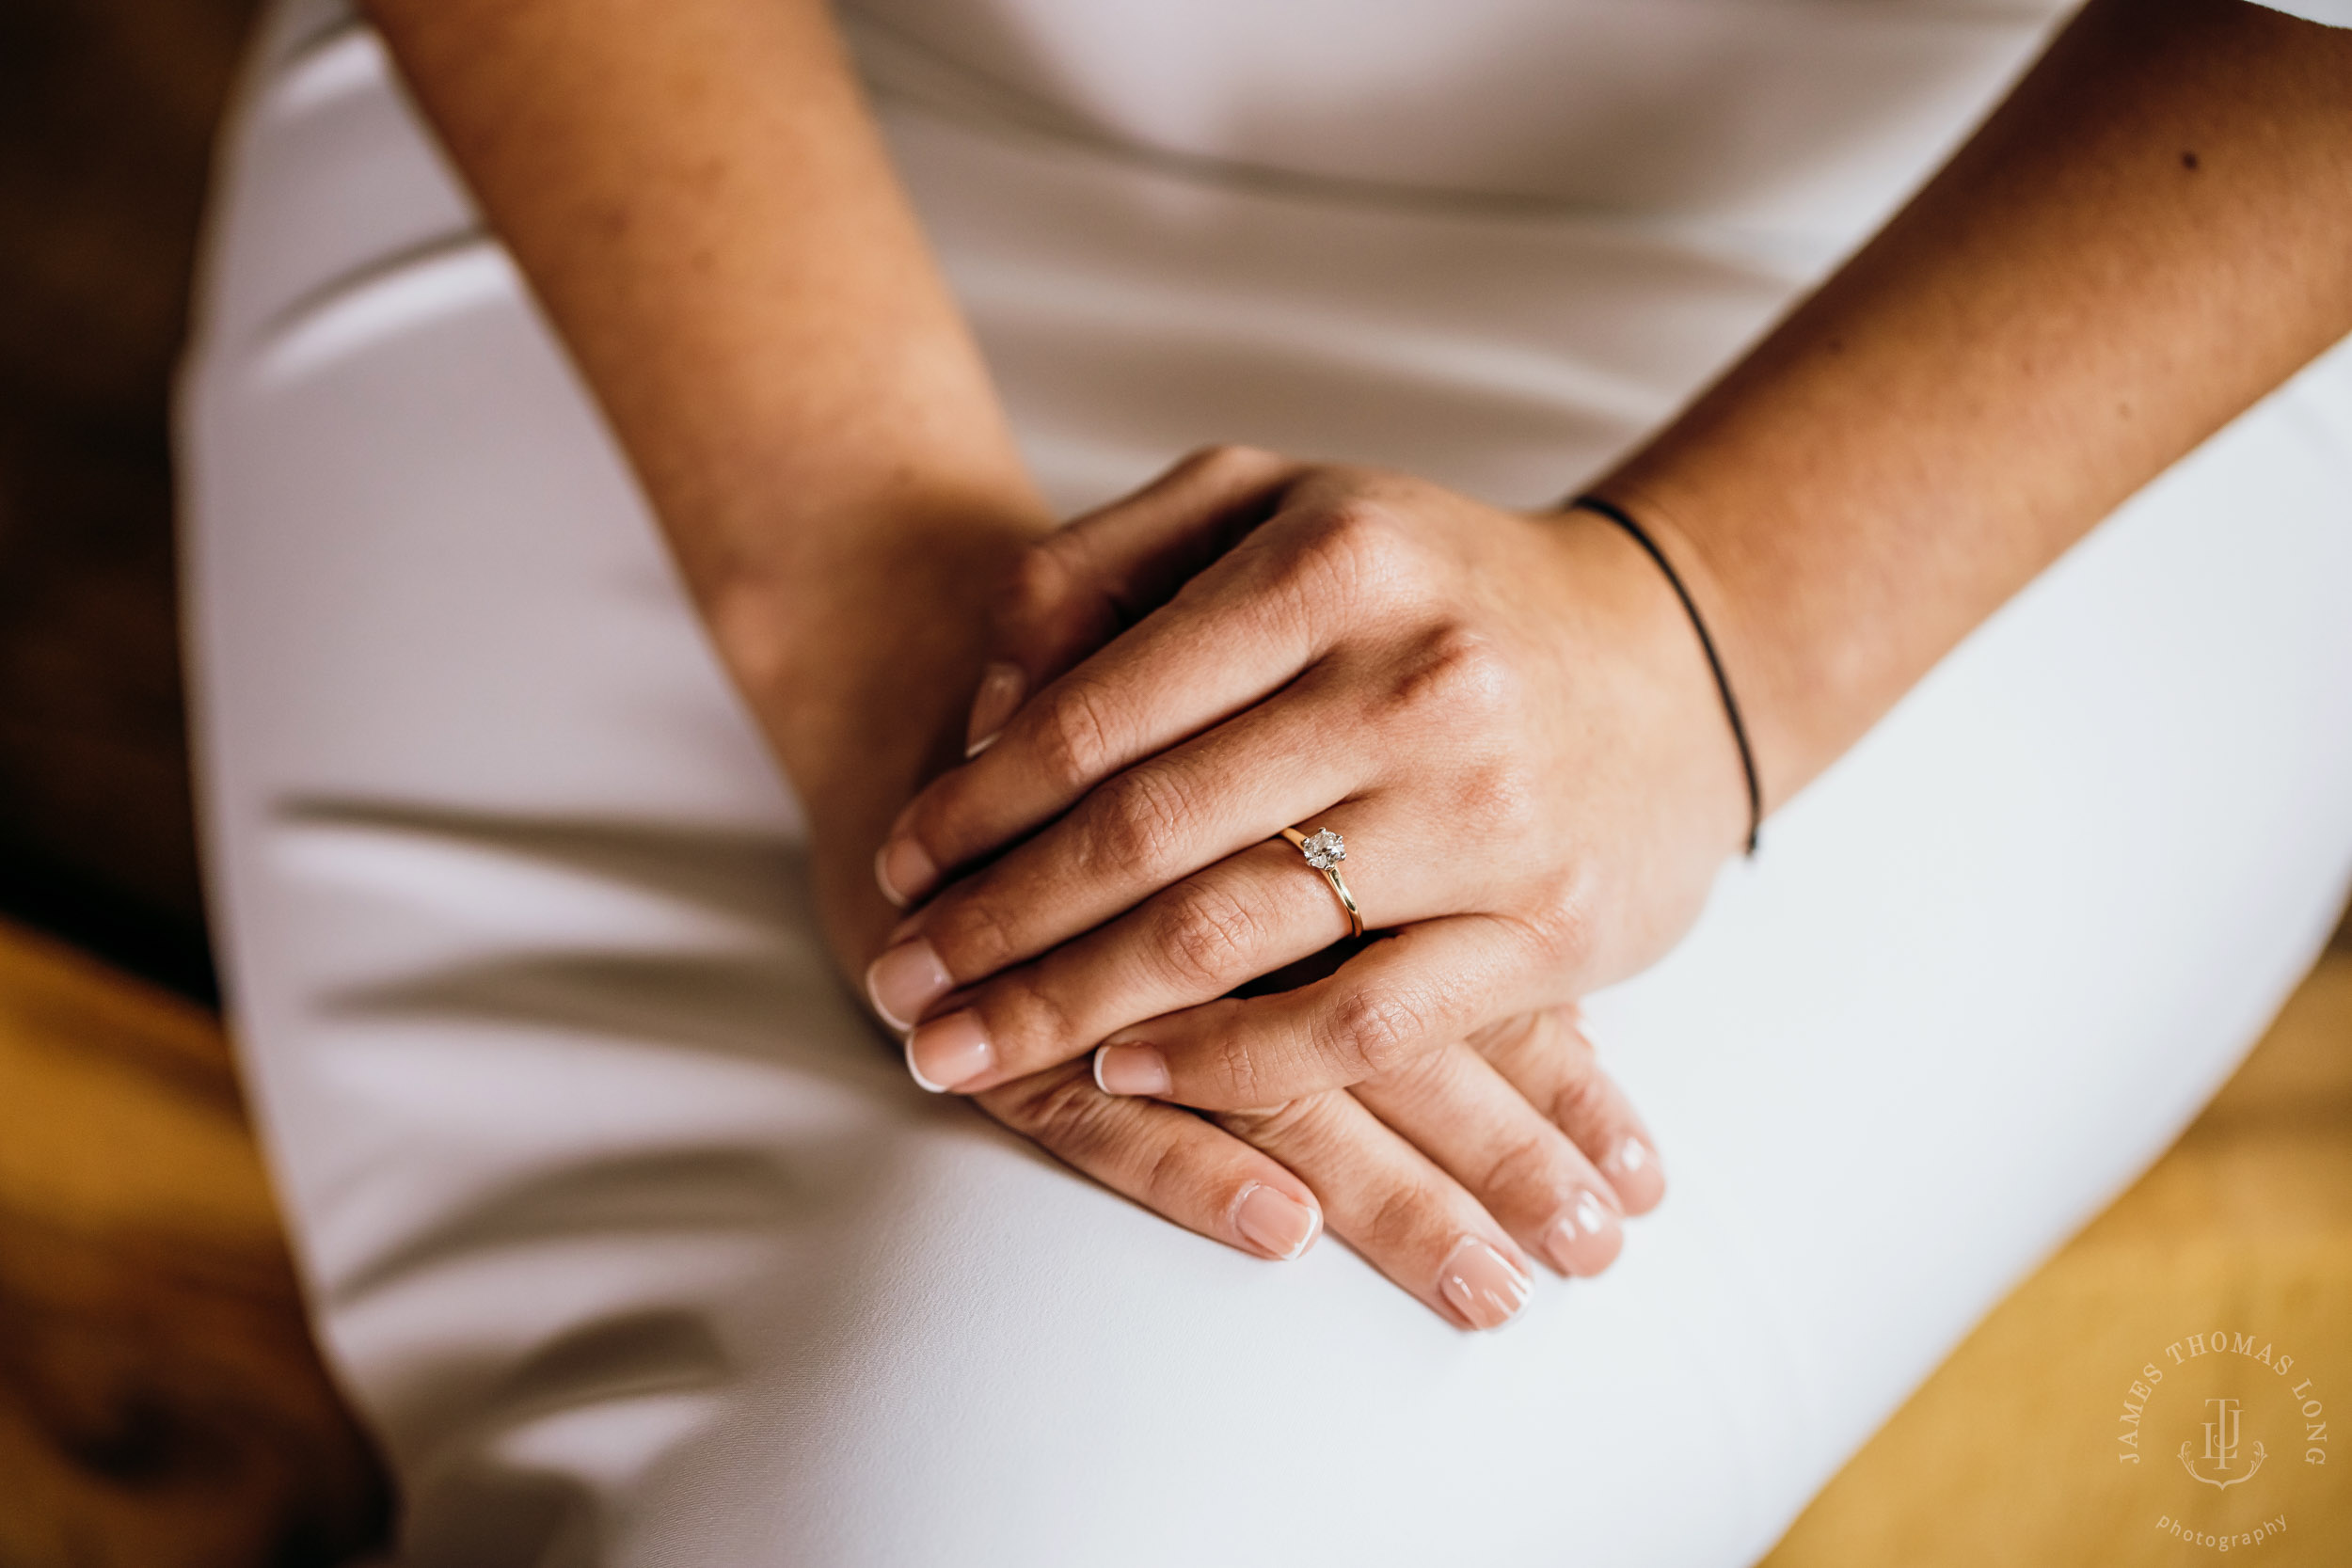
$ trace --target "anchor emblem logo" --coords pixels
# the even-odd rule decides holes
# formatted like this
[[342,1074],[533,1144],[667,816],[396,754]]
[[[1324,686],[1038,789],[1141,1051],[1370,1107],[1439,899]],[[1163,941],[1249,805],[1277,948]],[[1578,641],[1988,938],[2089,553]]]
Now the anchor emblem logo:
[[[2264,1446],[2258,1439],[2252,1446],[2252,1456],[2242,1474],[2229,1475],[2239,1455],[2241,1402],[2233,1398],[2215,1398],[2204,1401],[2214,1418],[2203,1423],[2204,1451],[2198,1460],[2191,1457],[2192,1441],[2184,1440],[2177,1454],[2184,1467],[2195,1481],[2225,1490],[2251,1479],[2267,1457]],[[2198,1468],[2201,1463],[2210,1464],[2218,1474],[2209,1475]]]

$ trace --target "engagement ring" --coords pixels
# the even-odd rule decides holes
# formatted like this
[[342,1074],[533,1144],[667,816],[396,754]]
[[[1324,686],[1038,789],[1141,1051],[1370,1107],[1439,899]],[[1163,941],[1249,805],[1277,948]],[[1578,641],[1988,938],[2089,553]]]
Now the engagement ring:
[[1308,863],[1323,875],[1341,902],[1348,918],[1350,938],[1361,938],[1365,928],[1359,908],[1338,869],[1339,863],[1346,858],[1346,847],[1343,836],[1327,828],[1310,835],[1293,828],[1284,828],[1279,835],[1299,848]]

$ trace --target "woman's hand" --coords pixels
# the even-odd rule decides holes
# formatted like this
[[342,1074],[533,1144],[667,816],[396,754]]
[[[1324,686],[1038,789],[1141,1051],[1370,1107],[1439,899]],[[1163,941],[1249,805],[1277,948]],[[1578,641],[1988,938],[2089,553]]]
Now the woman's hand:
[[[987,1113],[1095,1179],[1185,1227],[1267,1259],[1297,1258],[1327,1224],[1377,1267],[1457,1326],[1490,1329],[1509,1320],[1527,1298],[1531,1254],[1564,1274],[1590,1276],[1611,1265],[1623,1244],[1622,1216],[1652,1208],[1664,1186],[1647,1134],[1599,1067],[1570,1009],[1522,1016],[1433,1053],[1385,1080],[1211,1119],[1149,1100],[1104,1095],[1083,1058],[1001,1085],[977,1097]],[[1030,581],[998,641],[1036,664],[1069,663],[1115,634],[1140,592],[1164,596],[1170,585],[1159,578],[1108,582],[1099,574]],[[930,680],[863,709],[885,734],[838,749],[841,765],[865,768],[873,794],[888,799],[906,757],[938,755],[956,682]],[[871,863],[880,826],[862,839],[851,831],[819,831],[814,842],[836,934],[864,927],[848,868]],[[929,581],[927,621],[963,620],[994,573]],[[1002,664],[982,683],[981,706],[1002,704]],[[1165,551],[1149,563],[1157,571],[1184,570],[1195,563]],[[932,745],[907,745],[908,727],[933,736]],[[871,877],[859,877],[865,898],[874,896]]]
[[[1511,1320],[1529,1298],[1531,1252],[1565,1275],[1593,1276],[1612,1264],[1623,1244],[1622,1216],[1652,1208],[1664,1190],[1647,1134],[1597,1063],[1570,1008],[1527,1016],[1423,1055],[1382,1080],[1210,1118],[1152,1100],[1104,1095],[1082,1058],[978,1093],[988,1114],[1084,1172],[1186,1227],[1267,1259],[1295,1259],[1325,1225],[1395,1282],[1458,1327],[1492,1329]],[[1611,1161],[1609,1177],[1597,1170],[1587,1151]]]
[[[977,1098],[986,1113],[1082,1172],[1186,1227],[1268,1259],[1297,1259],[1327,1226],[1393,1280],[1458,1326],[1487,1330],[1509,1321],[1528,1298],[1531,1253],[1565,1275],[1596,1275],[1622,1247],[1622,1214],[1646,1211],[1663,1189],[1646,1136],[1568,1014],[1528,1017],[1426,1057],[1389,1080],[1209,1120],[1175,1105],[1104,1094],[1083,1058],[1001,1085]],[[868,920],[873,850],[882,830],[820,803],[850,797],[856,768],[873,799],[908,795],[935,739],[963,710],[947,679],[905,687],[891,703],[873,705],[870,745],[846,738],[835,760],[843,788],[811,798],[816,887],[836,943],[868,932],[871,944],[847,949],[853,970],[877,950],[882,930]],[[945,588],[928,596],[931,621],[971,612]]]
[[[1225,1112],[1288,1103],[1352,1085],[1387,1099],[1453,1044],[1635,972],[1663,952],[1695,916],[1716,869],[1744,838],[1747,803],[1736,752],[1692,627],[1656,564],[1613,524],[1582,515],[1516,515],[1387,472],[1293,465],[1263,453],[1226,450],[1193,458],[1148,490],[1036,546],[1025,572],[1030,599],[1054,598],[1073,577],[1106,578],[1105,603],[1139,608],[1198,567],[1167,604],[1064,673],[1081,637],[1048,628],[985,686],[975,723],[981,753],[933,784],[904,812],[876,864],[886,893],[909,902],[933,895],[943,871],[967,873],[911,918],[868,974],[878,1009],[914,1023],[909,1062],[934,1084],[977,1093],[1094,1052],[1103,1087]],[[1232,999],[1235,987],[1325,949],[1347,930],[1334,892],[1276,832],[1293,824],[1344,835],[1344,874],[1368,925],[1385,932],[1322,980],[1271,995]],[[1038,693],[994,728],[1015,685]]]

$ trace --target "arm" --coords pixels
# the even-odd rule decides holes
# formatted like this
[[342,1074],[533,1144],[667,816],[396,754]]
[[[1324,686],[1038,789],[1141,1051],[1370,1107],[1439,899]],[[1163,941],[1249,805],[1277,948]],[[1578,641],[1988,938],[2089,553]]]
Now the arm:
[[2100,0],[2087,8],[1961,153],[1881,234],[1664,433],[1597,487],[1660,531],[1719,636],[1753,726],[1767,808],[1789,797],[1852,742],[1964,634],[2139,487],[2352,329],[2352,35],[2233,0]]
[[[873,853],[898,803],[960,751],[993,588],[1045,526],[975,347],[936,272],[819,0],[369,0],[404,74],[579,365],[630,458],[725,664],[808,807],[818,893],[834,951],[854,970],[875,952],[895,914],[873,884]],[[1422,1103],[1458,1109],[1417,1144],[1410,1116],[1387,1124],[1355,1097],[1335,1093],[1286,1117],[1213,1125],[1184,1111],[1100,1095],[1082,1062],[1001,1084],[981,1102],[994,1117],[1108,1185],[1192,1228],[1263,1257],[1295,1258],[1328,1222],[1409,1290],[1465,1326],[1489,1327],[1517,1308],[1524,1268],[1516,1235],[1565,1269],[1596,1273],[1615,1252],[1617,1194],[1577,1148],[1621,1145],[1637,1126],[1566,1019],[1550,1014],[1457,1049]],[[1555,1125],[1529,1105],[1521,1087],[1576,1102],[1577,1118]],[[1506,1168],[1460,1142],[1472,1130],[1522,1151]]]
[[[1071,668],[1045,604],[1009,635],[1036,697],[975,762],[937,782],[902,816],[882,865],[909,897],[1023,835],[1035,835],[940,894],[912,926],[993,1053],[964,1087],[1097,1048],[1106,1082],[1214,1109],[1372,1081],[1496,1018],[1569,999],[1652,962],[1687,927],[1745,826],[1743,789],[1721,707],[1679,604],[1629,538],[1587,513],[1518,516],[1395,476],[1224,455],[1043,546],[1030,579],[1154,583],[1211,562],[1112,646]],[[1963,635],[2128,495],[2352,326],[2352,36],[2230,0],[2095,0],[1964,150],[1883,233],[1601,489],[1658,532],[1717,635],[1756,741],[1767,806],[1785,800],[1849,745]],[[1330,942],[1334,914],[1266,833],[1288,821],[1338,825],[1351,843],[1350,880],[1371,924],[1396,931],[1317,984],[1252,1001],[1221,1000],[1232,987]],[[1136,970],[1138,944],[1190,922],[1216,972],[1144,997],[1072,978]]]
[[596,393],[633,464],[726,663],[807,806],[818,844],[860,848],[818,857],[819,894],[837,950],[862,958],[891,919],[864,865],[896,803],[939,763],[969,688],[983,624],[969,582],[988,582],[1048,520],[1024,472],[982,364],[902,197],[823,5],[807,0],[372,0],[370,8],[417,96]]

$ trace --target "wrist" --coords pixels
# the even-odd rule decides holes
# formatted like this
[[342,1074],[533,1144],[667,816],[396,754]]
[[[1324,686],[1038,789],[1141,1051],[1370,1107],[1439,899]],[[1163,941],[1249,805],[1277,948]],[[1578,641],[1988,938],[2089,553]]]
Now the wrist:
[[1677,603],[1690,639],[1710,645],[1720,680],[1719,705],[1736,711],[1756,788],[1757,816],[1768,816],[1794,794],[1843,749],[1843,742],[1823,740],[1841,694],[1834,671],[1844,662],[1818,637],[1803,647],[1791,634],[1791,618],[1777,611],[1772,589],[1773,569],[1753,537],[1740,537],[1724,526],[1709,526],[1713,512],[1661,476],[1620,472],[1594,486],[1591,493],[1630,515],[1664,560],[1650,570],[1679,584],[1688,604]]
[[1743,850],[1752,857],[1757,848],[1764,811],[1762,790],[1754,746],[1718,643],[1679,571],[1651,533],[1629,510],[1603,497],[1588,492],[1569,502],[1569,511],[1585,513],[1607,521],[1640,550],[1673,594],[1705,661],[1740,763],[1744,789],[1747,823]]
[[1568,562],[1571,586],[1561,601],[1575,607],[1563,629],[1570,673],[1579,687],[1607,680],[1623,688],[1612,694],[1635,743],[1625,761],[1644,792],[1713,857],[1728,857],[1747,847],[1757,817],[1749,791],[1749,768],[1692,616],[1671,577],[1630,532],[1600,513],[1576,507],[1547,517],[1549,531]]
[[963,724],[987,645],[992,604],[1026,545],[1045,528],[1043,517],[1014,506],[910,509],[856,528],[833,528],[824,546],[803,538],[798,548],[707,576],[696,590],[719,654],[796,791],[809,821],[818,903],[836,950],[858,962],[898,915],[875,887],[870,860],[898,811],[921,784],[961,759]]

